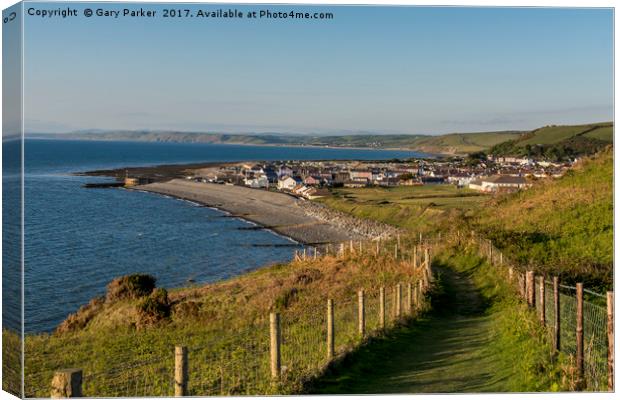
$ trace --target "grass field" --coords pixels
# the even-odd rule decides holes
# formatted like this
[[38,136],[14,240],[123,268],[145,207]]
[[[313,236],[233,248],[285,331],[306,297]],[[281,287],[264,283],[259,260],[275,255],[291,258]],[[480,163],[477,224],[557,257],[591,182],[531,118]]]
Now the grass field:
[[476,132],[472,133],[457,133],[435,136],[420,137],[415,140],[413,146],[429,152],[464,154],[487,150],[494,145],[510,140],[518,138],[520,134],[519,132]]
[[480,208],[483,203],[488,197],[472,190],[466,189],[458,189],[452,185],[426,185],[422,186],[402,186],[391,188],[371,188],[333,189],[332,196],[319,200],[323,203],[333,208],[353,215],[357,217],[376,220],[415,231],[435,231],[449,222],[448,215],[467,215]]
[[498,156],[507,155],[540,158],[552,160],[566,160],[581,156],[594,154],[613,142],[613,122],[608,122],[568,126],[546,126],[521,135],[515,139],[496,144],[488,152]]
[[[392,288],[397,283],[417,282],[422,273],[409,263],[411,253],[401,253],[399,259],[394,259],[393,244],[386,243],[377,257],[374,244],[361,252],[356,245],[354,253],[341,257],[330,256],[268,267],[230,280],[198,288],[180,289],[169,292],[171,315],[152,325],[142,326],[138,323],[139,306],[144,299],[120,300],[107,303],[81,328],[62,333],[29,335],[25,339],[26,369],[26,392],[28,396],[44,397],[49,395],[49,384],[54,371],[66,368],[79,368],[84,370],[84,390],[86,395],[107,396],[172,396],[173,361],[174,345],[186,345],[190,350],[190,395],[284,393],[297,392],[303,380],[317,373],[326,362],[325,327],[325,308],[327,297],[335,300],[337,331],[336,349],[340,353],[361,342],[356,329],[356,293],[361,288],[366,289],[369,312],[368,322],[369,330],[378,328],[377,294],[380,287]],[[269,375],[269,312],[278,311],[282,314],[283,363],[287,371],[281,385],[273,388]],[[403,245],[409,243],[407,237],[401,237]],[[10,340],[9,332],[3,332],[6,340]]]

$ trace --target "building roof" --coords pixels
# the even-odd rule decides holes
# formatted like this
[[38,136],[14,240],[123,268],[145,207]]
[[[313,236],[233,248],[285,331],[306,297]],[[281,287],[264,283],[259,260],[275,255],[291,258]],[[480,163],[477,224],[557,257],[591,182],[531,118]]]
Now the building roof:
[[525,178],[520,176],[498,175],[497,175],[482,179],[486,182],[494,183],[499,184],[525,184],[526,182]]

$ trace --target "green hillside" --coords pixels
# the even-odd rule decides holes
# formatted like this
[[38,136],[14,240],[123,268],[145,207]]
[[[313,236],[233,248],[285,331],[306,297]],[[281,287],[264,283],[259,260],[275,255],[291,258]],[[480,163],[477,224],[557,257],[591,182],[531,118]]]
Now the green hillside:
[[562,160],[583,155],[590,155],[599,151],[609,144],[613,142],[613,122],[606,122],[581,125],[565,126],[550,125],[525,133],[514,139],[494,145],[489,152],[497,156],[516,156],[540,158],[545,158],[555,160]]
[[588,287],[607,288],[612,287],[613,257],[613,150],[608,148],[596,156],[582,161],[562,178],[556,181],[541,181],[529,190],[495,199],[474,218],[474,225],[521,264],[530,265],[538,271],[560,273],[564,282],[580,280],[587,283]]
[[458,133],[436,136],[429,136],[421,137],[414,142],[414,146],[429,152],[436,152],[460,154],[489,150],[494,145],[518,138],[520,133],[516,131],[506,131],[504,132],[486,132]]

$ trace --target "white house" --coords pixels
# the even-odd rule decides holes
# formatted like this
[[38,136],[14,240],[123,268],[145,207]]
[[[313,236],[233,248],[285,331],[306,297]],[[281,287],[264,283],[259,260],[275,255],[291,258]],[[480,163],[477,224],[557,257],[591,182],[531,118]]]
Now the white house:
[[298,181],[293,178],[289,176],[284,176],[278,180],[277,186],[278,190],[285,190],[292,191],[299,183]]
[[244,184],[252,188],[268,188],[269,186],[269,182],[268,178],[264,175],[263,175],[253,178],[248,178],[244,179]]
[[530,187],[532,185],[527,182],[525,178],[520,176],[496,175],[495,176],[485,177],[470,181],[469,186],[470,189],[486,192],[509,191],[518,190]]

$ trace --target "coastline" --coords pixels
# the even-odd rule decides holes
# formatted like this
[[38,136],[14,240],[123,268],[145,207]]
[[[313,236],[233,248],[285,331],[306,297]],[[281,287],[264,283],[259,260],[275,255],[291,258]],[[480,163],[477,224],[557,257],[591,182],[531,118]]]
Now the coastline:
[[347,241],[391,236],[397,233],[398,229],[390,226],[370,221],[361,220],[306,200],[296,198],[287,194],[236,186],[201,183],[179,179],[174,179],[169,181],[136,186],[128,190],[143,191],[167,196],[193,202],[228,213],[230,217],[236,217],[258,225],[259,229],[268,230],[302,244],[316,246]]
[[285,194],[262,191],[236,186],[201,183],[179,179],[173,179],[166,182],[159,182],[136,186],[128,190],[139,190],[168,196],[196,203],[228,213],[230,217],[236,217],[256,224],[263,229],[269,230],[302,244],[318,246],[331,243],[362,239],[362,236],[341,229],[317,218],[308,216],[301,210],[298,204],[301,200]]
[[64,138],[52,137],[48,138],[40,137],[29,137],[28,140],[47,140],[70,141],[84,141],[91,142],[95,141],[108,142],[154,143],[165,144],[198,144],[221,145],[225,146],[230,145],[238,146],[261,147],[276,147],[307,148],[330,149],[355,150],[378,151],[403,151],[420,153],[420,159],[446,157],[461,155],[466,155],[466,153],[461,154],[452,152],[428,152],[422,149],[403,147],[370,147],[315,145],[309,144],[279,144],[275,143],[271,144],[242,143],[232,142],[223,143],[219,142],[197,141],[165,141],[143,140],[118,139],[96,138]]

